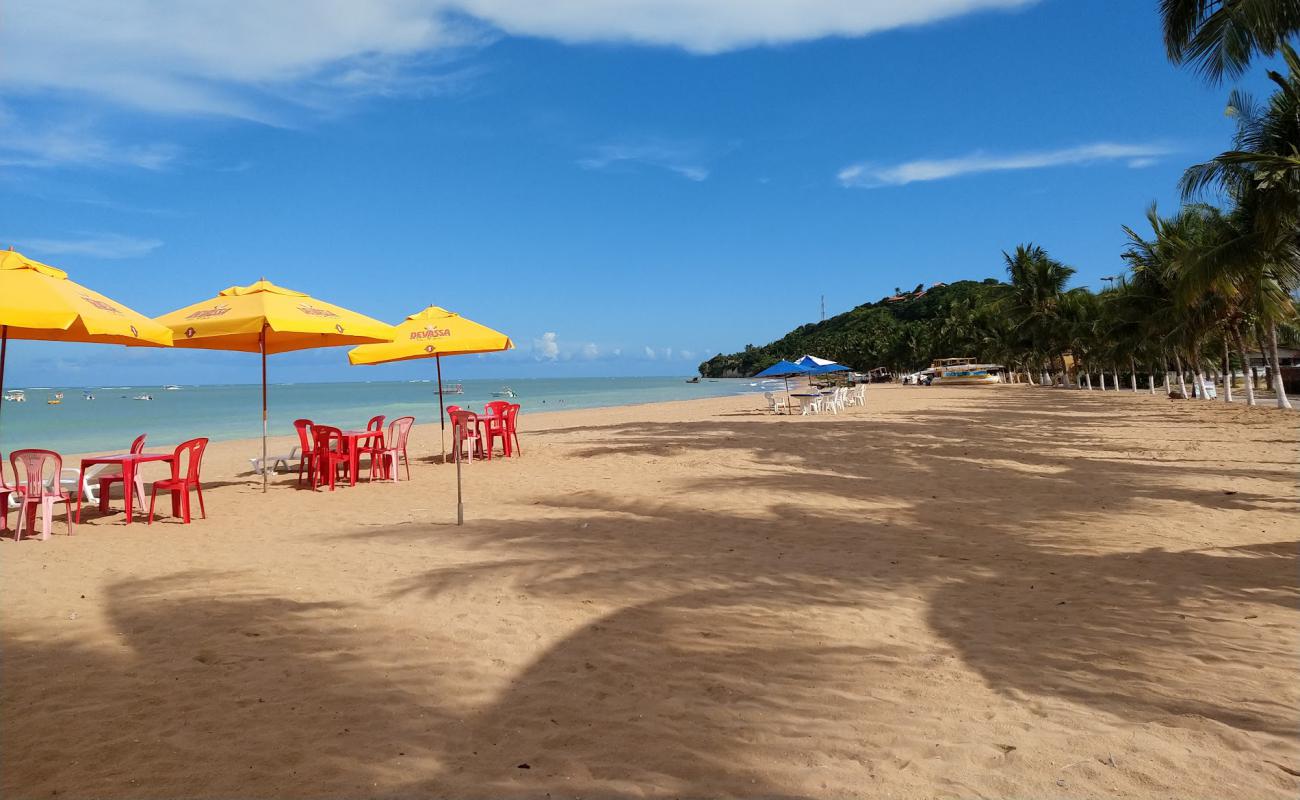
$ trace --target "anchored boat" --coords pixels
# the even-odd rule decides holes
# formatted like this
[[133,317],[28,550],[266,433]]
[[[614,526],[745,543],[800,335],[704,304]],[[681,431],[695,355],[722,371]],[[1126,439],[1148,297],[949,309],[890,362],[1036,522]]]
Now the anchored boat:
[[932,376],[931,385],[973,385],[1003,383],[1002,373],[1006,370],[1003,365],[976,363],[975,358],[946,358],[936,360],[931,364]]

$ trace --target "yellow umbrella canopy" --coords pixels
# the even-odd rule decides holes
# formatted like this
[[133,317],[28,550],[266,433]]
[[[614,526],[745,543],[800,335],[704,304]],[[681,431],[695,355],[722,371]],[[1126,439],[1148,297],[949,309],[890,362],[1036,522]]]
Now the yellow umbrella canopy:
[[26,257],[13,250],[0,251],[0,394],[2,394],[5,363],[9,339],[81,342],[146,346],[169,346],[172,342],[172,331],[148,318],[100,294],[69,280],[66,272]]
[[172,333],[168,328],[98,293],[69,280],[66,272],[26,257],[17,251],[0,251],[0,322],[7,338],[18,339],[101,343],[129,345],[166,346],[172,344]]
[[[513,349],[513,343],[507,335],[437,306],[431,306],[410,316],[396,328],[397,334],[391,343],[363,345],[349,350],[349,362],[354,365],[369,365],[424,358],[436,358],[440,427],[445,458],[445,414],[441,368],[441,357],[446,356],[495,352]],[[463,509],[460,499],[460,465],[457,459],[458,513],[458,525],[463,520]]]
[[361,314],[311,297],[304,293],[278,286],[263,279],[248,286],[234,286],[221,291],[216,297],[177,310],[156,319],[175,334],[174,343],[179,347],[261,353],[262,362],[263,490],[267,488],[266,457],[268,429],[266,355],[305,349],[391,341],[396,333],[392,326]]
[[394,335],[393,327],[372,318],[311,297],[304,293],[278,286],[264,279],[247,286],[233,286],[222,291],[214,298],[190,305],[157,318],[158,322],[171,329],[175,336],[174,343],[179,347],[250,352],[280,353],[312,348],[391,341]]
[[364,345],[349,350],[349,362],[354,365],[378,364],[412,359],[493,352],[513,349],[514,345],[507,335],[437,306],[430,307],[407,317],[405,321],[397,326],[393,342]]

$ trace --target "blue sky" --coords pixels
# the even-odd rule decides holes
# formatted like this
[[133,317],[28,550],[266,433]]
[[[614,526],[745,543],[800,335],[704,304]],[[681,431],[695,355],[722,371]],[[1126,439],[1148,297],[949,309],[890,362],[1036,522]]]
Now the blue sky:
[[[1225,149],[1232,129],[1222,112],[1229,87],[1213,87],[1165,61],[1154,0],[915,0],[907,4],[861,0],[653,0],[543,4],[518,0],[435,0],[164,4],[10,0],[0,32],[0,243],[67,269],[76,279],[153,316],[262,276],[391,322],[434,302],[512,334],[517,352],[456,362],[455,377],[690,374],[702,358],[769,340],[818,316],[822,294],[829,315],[917,283],[1003,275],[1000,252],[1026,240],[1041,243],[1092,285],[1120,269],[1121,223],[1138,224],[1149,202],[1172,209],[1182,168]],[[257,381],[255,357],[19,342],[11,345],[9,385]],[[407,379],[427,365],[350,369],[340,349],[275,357],[275,380]],[[1260,65],[1242,85],[1265,92]]]

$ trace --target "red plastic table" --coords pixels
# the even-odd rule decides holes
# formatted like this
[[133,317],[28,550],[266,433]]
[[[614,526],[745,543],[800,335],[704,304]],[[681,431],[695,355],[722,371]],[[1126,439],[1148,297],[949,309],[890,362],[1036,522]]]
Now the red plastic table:
[[383,436],[383,430],[346,430],[341,432],[343,437],[347,442],[349,457],[350,486],[355,486],[357,481],[357,474],[359,470],[359,442],[365,439]]
[[[138,454],[121,454],[83,458],[81,462],[81,474],[84,475],[88,467],[98,464],[120,465],[124,482],[125,522],[130,525],[133,521],[133,501],[135,486],[135,472],[140,464],[151,462],[162,462],[171,463],[174,459],[174,454],[156,454],[140,453]],[[106,492],[100,496],[100,513],[109,513],[109,499]],[[77,523],[81,522],[82,489],[79,485],[76,489],[77,495]],[[179,515],[179,499],[177,494],[172,492],[173,515]]]
[[[499,423],[501,431],[505,432],[505,416],[485,413],[477,415],[480,432],[480,439],[482,443],[488,460],[492,458],[490,442],[487,432],[492,423]],[[509,435],[503,435],[503,457],[510,457],[512,453],[512,443]]]

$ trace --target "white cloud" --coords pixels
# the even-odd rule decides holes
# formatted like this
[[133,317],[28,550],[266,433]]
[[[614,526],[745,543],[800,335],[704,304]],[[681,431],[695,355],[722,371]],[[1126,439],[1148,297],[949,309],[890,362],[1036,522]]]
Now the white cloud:
[[652,348],[647,345],[644,349],[645,358],[649,360],[655,360],[657,357],[656,351]]
[[679,356],[684,360],[692,360],[695,358],[695,354],[689,350],[681,350]]
[[830,36],[860,36],[885,30],[928,23],[981,10],[1020,8],[1037,0],[799,0],[566,0],[562,2],[539,2],[535,0],[461,0],[455,4],[474,16],[488,21],[508,33],[552,38],[568,42],[628,42],[681,47],[694,52],[709,54],[758,45],[805,41]]
[[163,244],[162,240],[131,237],[118,234],[110,234],[89,235],[74,239],[54,239],[32,238],[16,240],[14,246],[35,257],[41,257],[49,255],[70,255],[109,259],[117,259],[141,257],[151,253]]
[[170,165],[179,155],[179,148],[166,144],[122,145],[105,140],[84,123],[67,123],[46,124],[27,119],[20,120],[0,106],[0,167],[16,167],[37,168],[68,166],[113,167],[129,167],[159,171]]
[[596,360],[600,355],[600,351],[598,346],[593,343],[586,343],[581,349],[581,356],[586,360]]
[[692,148],[661,143],[645,143],[641,144],[611,144],[598,147],[595,153],[578,161],[580,167],[590,170],[604,170],[624,164],[633,163],[662,168],[696,182],[705,181],[709,176],[709,170],[700,164],[698,156],[691,152]]
[[1171,151],[1164,146],[1148,144],[1095,143],[1071,148],[1003,155],[974,154],[958,158],[917,160],[890,166],[876,166],[869,163],[853,164],[839,171],[837,178],[841,185],[852,188],[869,188],[906,185],[915,182],[932,181],[978,173],[1035,169],[1109,161],[1127,160],[1130,167],[1149,166],[1160,156],[1166,155]]
[[1025,7],[1038,0],[592,0],[541,2],[537,0],[258,0],[113,0],[8,0],[0,38],[6,92],[37,93],[62,92],[85,93],[121,105],[166,112],[229,115],[275,122],[284,103],[325,108],[338,97],[444,90],[447,61],[502,32],[579,43],[619,42],[678,47],[699,53],[716,53],[752,46],[807,41],[829,36],[856,36],[947,19],[978,11]]
[[537,358],[540,360],[557,360],[560,350],[557,334],[554,332],[544,332],[540,339],[535,339],[533,343],[533,348]]

